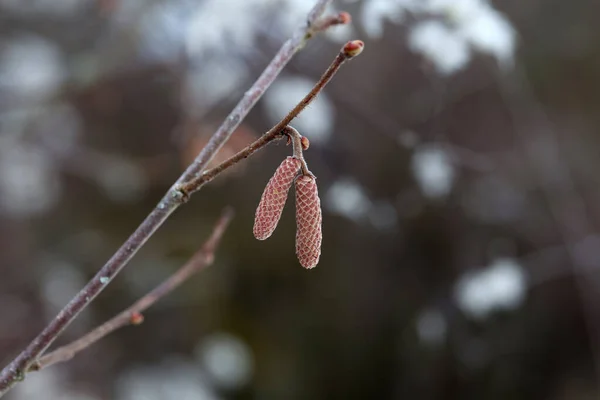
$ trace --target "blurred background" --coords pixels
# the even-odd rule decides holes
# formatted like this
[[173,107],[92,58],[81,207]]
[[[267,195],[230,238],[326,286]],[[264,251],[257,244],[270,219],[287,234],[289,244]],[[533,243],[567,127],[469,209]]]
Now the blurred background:
[[[312,141],[305,156],[318,181],[323,208],[323,253],[317,269],[301,269],[294,255],[295,220],[291,195],[279,228],[269,240],[260,243],[251,236],[254,212],[268,178],[291,148],[275,143],[207,186],[161,228],[133,261],[60,338],[59,344],[68,343],[125,308],[171,274],[200,247],[226,204],[237,212],[212,265],[145,313],[145,323],[118,331],[66,363],[28,376],[7,398],[87,400],[380,398],[385,399],[600,399],[600,136],[600,3],[595,1],[531,0],[339,0],[333,7],[352,13],[353,25],[335,28],[309,42],[246,119],[217,158],[226,158],[272,126],[307,92],[347,39],[363,39],[367,46],[360,57],[345,65],[320,97],[293,125]],[[156,204],[314,4],[306,0],[0,0],[0,363],[7,364],[96,272]]]

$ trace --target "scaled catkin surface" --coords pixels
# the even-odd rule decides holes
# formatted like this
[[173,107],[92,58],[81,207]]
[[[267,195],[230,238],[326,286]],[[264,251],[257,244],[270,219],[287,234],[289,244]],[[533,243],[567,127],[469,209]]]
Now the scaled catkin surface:
[[288,194],[290,188],[301,166],[301,161],[294,157],[287,157],[279,166],[266,186],[256,211],[254,226],[253,231],[255,237],[260,240],[264,240],[271,236],[276,228],[281,216]]
[[322,232],[322,215],[320,202],[316,182],[314,178],[309,176],[302,176],[296,180],[295,184],[296,194],[296,221],[297,225],[296,240],[296,254],[301,265],[306,268],[313,268],[318,264],[321,252]]

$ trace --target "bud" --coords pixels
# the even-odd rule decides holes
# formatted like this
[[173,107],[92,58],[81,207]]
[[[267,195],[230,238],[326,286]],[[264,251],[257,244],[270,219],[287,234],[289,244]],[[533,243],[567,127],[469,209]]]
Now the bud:
[[310,144],[310,142],[308,138],[304,136],[301,137],[301,142],[302,150],[307,150],[309,148]]
[[133,312],[130,317],[130,323],[133,325],[140,325],[144,320],[144,315],[139,312]]
[[364,42],[360,40],[354,40],[346,43],[342,49],[342,51],[346,57],[351,58],[356,56],[360,54],[363,50],[364,46]]
[[302,176],[296,180],[295,184],[296,194],[296,221],[297,225],[296,240],[296,253],[299,261],[302,266],[309,269],[315,267],[318,263],[321,253],[322,231],[322,216],[319,196],[315,179],[309,176]]
[[294,157],[287,157],[279,166],[267,184],[263,193],[256,211],[253,233],[256,239],[260,240],[264,240],[271,236],[276,228],[282,213],[287,198],[288,192],[301,166],[300,160]]
[[343,11],[338,14],[337,18],[340,24],[347,24],[351,23],[351,19],[352,21],[351,15],[347,12]]

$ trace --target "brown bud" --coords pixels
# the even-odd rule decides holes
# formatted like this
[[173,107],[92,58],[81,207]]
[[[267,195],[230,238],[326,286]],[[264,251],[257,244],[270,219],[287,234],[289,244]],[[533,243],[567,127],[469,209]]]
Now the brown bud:
[[142,313],[138,312],[133,312],[130,317],[130,323],[133,325],[139,325],[144,322],[144,317]]
[[363,50],[364,46],[364,42],[360,40],[354,40],[346,43],[342,49],[342,51],[345,55],[345,56],[349,58],[354,57],[360,54]]
[[302,176],[296,180],[295,184],[296,194],[296,221],[297,225],[296,240],[296,253],[299,261],[302,266],[309,269],[314,267],[318,264],[321,252],[322,232],[322,215],[319,196],[315,179],[310,176]]
[[287,157],[279,166],[266,186],[256,211],[253,233],[258,240],[264,240],[271,236],[276,228],[282,213],[288,194],[288,192],[301,166],[300,160],[294,157]]
[[339,13],[337,17],[340,24],[347,24],[351,23],[352,17],[351,19],[351,15],[347,12],[343,11]]
[[310,142],[308,138],[304,136],[302,136],[301,139],[302,150],[307,150],[309,147],[310,146]]

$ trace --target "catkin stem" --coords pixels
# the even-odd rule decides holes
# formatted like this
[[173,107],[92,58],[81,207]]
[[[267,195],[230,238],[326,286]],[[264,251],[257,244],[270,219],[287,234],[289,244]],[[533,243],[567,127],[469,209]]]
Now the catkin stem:
[[300,160],[301,164],[302,174],[305,176],[309,176],[314,177],[314,174],[311,173],[304,158],[303,153],[303,149],[301,141],[302,137],[296,129],[289,125],[287,125],[282,132],[283,134],[287,135],[291,138],[293,149],[293,156]]

